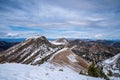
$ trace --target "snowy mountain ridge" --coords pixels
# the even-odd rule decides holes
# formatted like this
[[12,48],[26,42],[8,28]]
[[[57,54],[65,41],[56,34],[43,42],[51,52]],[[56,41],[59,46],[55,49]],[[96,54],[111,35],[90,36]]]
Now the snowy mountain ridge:
[[102,62],[104,63],[102,64],[113,65],[118,61],[119,58],[120,60],[120,53],[118,53],[118,54]]
[[120,53],[118,53],[118,54],[110,58],[103,61],[102,63],[104,70],[104,71],[107,75],[109,72],[107,71],[112,71],[112,75],[118,77],[120,77]]
[[57,46],[52,44],[43,36],[36,36],[38,37],[34,37],[30,38],[23,42],[10,48],[4,52],[3,52],[1,56],[0,54],[0,63],[10,62],[14,62],[26,64],[30,64],[34,65],[42,63],[41,62],[41,60],[50,55],[54,53],[62,48],[62,46]]
[[[73,43],[72,42],[73,46],[70,46],[70,47],[66,45],[66,41],[65,39],[60,39],[56,42],[59,43],[64,43],[65,41],[65,44],[61,45],[62,44],[54,44],[50,42],[43,36],[34,36],[36,37],[31,37],[27,39],[23,42],[12,47],[0,54],[0,63],[4,63],[5,64],[0,64],[0,79],[7,80],[14,80],[18,79],[27,80],[48,80],[63,80],[61,79],[68,80],[74,80],[72,79],[79,80],[77,79],[89,80],[93,79],[94,80],[101,80],[101,78],[94,78],[77,74],[81,72],[83,73],[81,74],[88,75],[88,71],[91,64],[90,62],[84,59],[80,55],[76,54],[74,50],[72,49],[78,49],[80,50],[82,49],[78,47],[76,48]],[[119,54],[115,56],[114,57],[104,61],[103,62],[105,68],[109,68],[112,67],[111,69],[115,67],[116,67],[116,62],[117,64],[120,59],[120,54]],[[10,73],[12,74],[8,77],[5,75],[9,75],[7,74]],[[31,66],[33,65],[40,65],[38,66]],[[23,65],[25,64],[31,64],[29,65]],[[33,74],[31,73],[35,72],[35,74]],[[52,76],[58,76],[56,77],[52,78],[54,77]],[[114,79],[118,79],[117,78],[113,78]],[[99,46],[100,48],[102,47],[100,46]],[[96,50],[98,49],[96,48],[95,48]],[[15,69],[13,67],[14,65]],[[21,77],[21,78],[18,77],[22,76]],[[68,41],[67,44],[69,43]],[[83,45],[85,44],[84,42]],[[18,70],[23,70],[21,71]],[[59,76],[56,75],[61,75]],[[70,76],[75,76],[73,77]],[[110,77],[111,80],[112,78]],[[74,46],[74,48],[72,47]],[[94,48],[93,49],[94,51]],[[12,63],[14,64],[11,64]],[[18,64],[19,63],[21,64]],[[5,71],[6,70],[8,71]],[[11,73],[12,72],[14,73]]]

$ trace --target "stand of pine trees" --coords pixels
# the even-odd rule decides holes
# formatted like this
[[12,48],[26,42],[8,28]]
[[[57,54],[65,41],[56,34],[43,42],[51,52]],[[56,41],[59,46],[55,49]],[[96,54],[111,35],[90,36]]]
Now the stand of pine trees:
[[90,76],[97,77],[101,77],[107,80],[109,80],[109,79],[105,74],[103,71],[103,68],[99,66],[96,66],[93,60],[92,63],[89,68],[88,71],[88,75]]

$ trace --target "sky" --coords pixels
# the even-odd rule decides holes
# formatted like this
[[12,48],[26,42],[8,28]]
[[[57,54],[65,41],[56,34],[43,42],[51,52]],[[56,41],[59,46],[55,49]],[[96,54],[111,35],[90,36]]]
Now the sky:
[[0,38],[25,38],[31,36],[38,35],[42,35],[47,37],[48,38],[63,38],[61,37],[68,38],[80,38],[99,39],[120,39],[120,0],[0,0]]

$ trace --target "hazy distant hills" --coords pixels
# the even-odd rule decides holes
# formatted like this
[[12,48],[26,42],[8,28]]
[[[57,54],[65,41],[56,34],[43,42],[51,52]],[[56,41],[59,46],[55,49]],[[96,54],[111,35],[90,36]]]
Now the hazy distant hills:
[[21,42],[25,40],[25,38],[0,38],[0,41],[11,42]]
[[0,41],[0,52],[1,52],[15,45],[19,43],[20,42],[12,42]]

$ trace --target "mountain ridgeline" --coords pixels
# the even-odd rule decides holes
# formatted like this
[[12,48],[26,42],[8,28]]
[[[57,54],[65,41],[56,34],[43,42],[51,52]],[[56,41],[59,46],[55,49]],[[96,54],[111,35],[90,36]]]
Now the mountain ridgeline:
[[[116,55],[119,53],[120,53],[120,47],[119,42],[115,42],[100,40],[95,41],[87,40],[75,39],[77,40],[68,40],[64,38],[59,39],[54,41],[49,41],[43,36],[34,36],[36,37],[32,37],[28,38],[24,41],[20,43],[15,45],[4,51],[0,54],[0,63],[4,63],[8,62],[9,63],[17,63],[26,64],[35,65],[39,65],[45,62],[48,62],[55,65],[62,66],[66,66],[78,72],[82,71],[82,74],[86,74],[87,75],[92,61],[93,61],[97,64],[102,62],[103,61]],[[119,63],[120,57],[117,57],[117,61],[114,63]],[[117,65],[117,69],[118,67],[119,69],[120,65]]]
[[85,40],[75,39],[77,40],[70,41],[68,45],[66,46],[72,49],[72,51],[82,57],[88,61],[90,61],[94,60],[96,62],[100,62],[104,60],[113,56],[114,56],[120,52],[120,46],[119,48],[120,45],[116,43],[120,43],[120,42],[109,41],[105,40],[99,40],[93,41],[89,40]]
[[30,64],[34,65],[36,64],[40,64],[43,58],[45,58],[50,55],[61,49],[63,46],[59,46],[51,44],[44,36],[39,36],[35,37],[26,39],[23,43],[22,41],[21,43],[14,46],[3,52],[0,56],[0,63],[9,62],[14,62],[26,64]]

